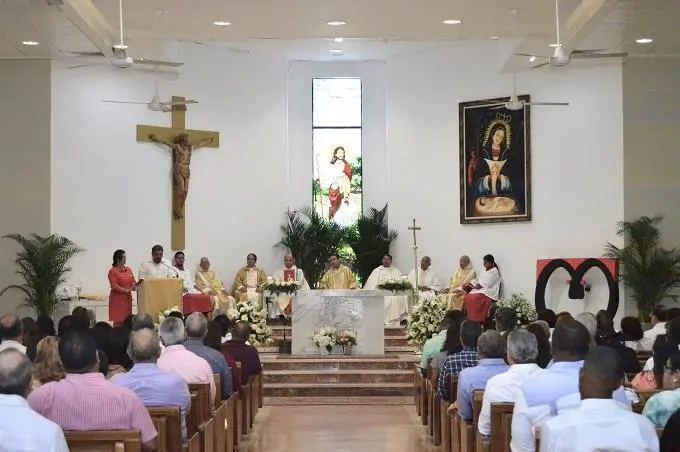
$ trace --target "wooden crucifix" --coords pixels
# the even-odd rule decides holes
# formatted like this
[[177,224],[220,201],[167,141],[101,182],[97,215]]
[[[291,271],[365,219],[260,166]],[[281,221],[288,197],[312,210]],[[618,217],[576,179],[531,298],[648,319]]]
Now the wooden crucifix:
[[407,229],[413,232],[413,242],[414,264],[415,282],[414,293],[418,294],[419,281],[418,280],[419,273],[418,266],[418,256],[417,252],[418,248],[417,243],[417,239],[416,235],[418,231],[422,230],[422,228],[416,225],[416,221],[414,217],[412,224],[413,225]]
[[185,246],[185,205],[189,186],[191,157],[194,150],[200,147],[219,147],[219,132],[195,130],[186,129],[186,105],[181,103],[186,100],[184,97],[172,96],[172,102],[181,102],[172,106],[172,117],[171,128],[143,125],[137,125],[137,142],[156,142],[169,148],[172,152],[172,205],[171,246],[172,250],[183,250]]

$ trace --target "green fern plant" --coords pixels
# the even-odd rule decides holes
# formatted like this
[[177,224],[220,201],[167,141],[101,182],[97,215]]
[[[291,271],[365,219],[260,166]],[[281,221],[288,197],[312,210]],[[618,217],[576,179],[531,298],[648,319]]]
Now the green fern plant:
[[398,237],[398,231],[388,229],[387,216],[388,205],[387,204],[381,209],[370,208],[367,214],[360,217],[351,232],[348,242],[355,255],[355,268],[358,275],[362,282],[366,281],[374,269],[382,264],[382,259],[384,255],[389,253],[391,243]]
[[44,237],[34,234],[26,236],[18,234],[9,234],[1,238],[13,240],[21,246],[21,250],[16,254],[14,261],[17,267],[15,273],[22,278],[24,284],[11,284],[0,291],[0,296],[12,288],[23,293],[24,298],[23,303],[34,310],[37,315],[46,315],[51,316],[59,302],[57,291],[59,287],[66,283],[66,278],[71,269],[68,265],[71,258],[84,250],[68,239],[57,234]]
[[680,286],[680,251],[674,248],[666,249],[661,247],[661,234],[658,226],[662,220],[662,216],[649,217],[643,216],[632,221],[622,221],[618,223],[617,234],[624,237],[625,246],[620,248],[610,243],[606,243],[604,257],[618,259],[622,266],[621,278],[626,288],[630,290],[638,309],[638,315],[642,321],[648,321],[650,312],[654,306],[662,302],[667,298],[676,299],[677,297],[671,293],[675,288]]

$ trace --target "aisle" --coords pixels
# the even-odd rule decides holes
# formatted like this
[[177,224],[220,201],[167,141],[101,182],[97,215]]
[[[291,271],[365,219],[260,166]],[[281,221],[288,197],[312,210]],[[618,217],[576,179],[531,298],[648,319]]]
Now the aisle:
[[266,407],[260,410],[262,416],[256,423],[255,428],[242,452],[360,452],[364,451],[379,452],[415,452],[429,450],[420,443],[426,440],[421,434],[423,430],[419,424],[413,406],[377,406],[338,405],[334,406],[278,406]]

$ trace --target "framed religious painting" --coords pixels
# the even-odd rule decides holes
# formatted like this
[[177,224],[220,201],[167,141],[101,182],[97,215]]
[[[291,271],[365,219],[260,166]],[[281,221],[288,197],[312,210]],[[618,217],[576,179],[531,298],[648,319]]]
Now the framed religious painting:
[[[502,104],[510,99],[507,97],[459,103],[459,131],[460,147],[459,151],[460,171],[460,223],[465,224],[531,221],[530,132],[530,106],[525,106],[520,110],[507,110]],[[518,99],[530,102],[530,95],[521,95]]]

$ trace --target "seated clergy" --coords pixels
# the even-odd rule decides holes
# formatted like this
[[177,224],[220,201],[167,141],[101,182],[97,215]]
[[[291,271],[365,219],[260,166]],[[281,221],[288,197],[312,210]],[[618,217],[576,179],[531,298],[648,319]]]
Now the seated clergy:
[[158,367],[163,370],[177,373],[183,378],[186,383],[208,383],[210,387],[210,399],[215,401],[216,391],[211,365],[205,359],[190,351],[184,346],[185,338],[185,329],[184,324],[181,319],[169,316],[163,321],[159,327],[159,334],[165,349],[157,361]]
[[[295,261],[292,255],[289,254],[284,257],[284,267],[276,271],[273,276],[274,281],[283,282],[283,281],[290,282],[297,281],[300,290],[311,290],[305,278],[303,271],[295,266]],[[269,307],[269,318],[276,318],[280,316],[289,316],[292,312],[292,308],[291,304],[292,296],[286,294],[274,295],[273,300]]]
[[175,267],[178,271],[179,277],[183,279],[183,292],[186,294],[195,294],[199,293],[196,287],[195,281],[191,271],[184,267],[185,259],[185,253],[181,251],[177,251],[174,256],[174,261]]
[[459,267],[451,278],[448,286],[443,292],[450,294],[450,309],[462,311],[463,307],[465,291],[463,287],[477,278],[477,273],[471,265],[470,262],[470,258],[466,255],[462,255],[459,260]]
[[416,285],[416,270],[418,273],[418,292],[438,292],[442,289],[441,280],[435,271],[431,267],[431,258],[428,256],[423,256],[420,263],[420,267],[411,271],[408,277],[409,282],[415,287]]
[[68,452],[68,447],[61,428],[55,423],[32,410],[26,400],[26,396],[30,393],[32,376],[30,360],[17,349],[8,349],[0,352],[0,449],[5,451],[40,452]]
[[136,430],[141,432],[141,440],[145,447],[155,451],[157,433],[150,415],[136,394],[129,389],[117,386],[108,380],[99,371],[99,361],[96,343],[87,330],[71,330],[62,337],[59,343],[59,355],[67,375],[64,379],[46,384],[32,392],[28,397],[29,404],[33,410],[58,424],[64,430],[86,431],[93,430]]
[[[383,264],[372,271],[364,287],[365,290],[376,290],[380,284],[390,280],[394,280],[398,281],[402,279],[402,273],[396,267],[392,266],[392,255],[386,254],[383,258]],[[385,296],[385,325],[398,326],[402,320],[407,320],[409,311],[407,296],[399,295],[401,296]]]
[[659,439],[653,424],[646,418],[625,408],[613,398],[613,393],[622,385],[625,375],[622,363],[616,351],[608,347],[594,347],[589,350],[579,377],[579,389],[581,401],[577,406],[546,421],[541,427],[540,439],[541,451],[550,452],[594,451],[640,452],[659,452]]
[[112,380],[115,385],[127,388],[135,392],[144,405],[148,407],[154,407],[175,406],[180,408],[181,420],[182,438],[186,440],[186,418],[190,405],[190,393],[186,382],[178,374],[161,370],[157,365],[157,361],[161,354],[160,342],[155,331],[147,328],[143,328],[131,333],[128,352],[134,364],[131,370]]
[[202,257],[196,275],[196,286],[199,291],[203,293],[209,294],[213,303],[214,312],[219,310],[226,311],[231,308],[235,307],[235,299],[229,295],[224,283],[218,275],[214,271],[210,270],[210,260],[206,257]]
[[324,289],[357,289],[356,278],[352,271],[346,266],[341,264],[337,254],[332,254],[330,257],[330,263],[331,267],[323,276],[319,284],[319,288]]
[[510,365],[508,371],[490,378],[486,384],[482,406],[478,421],[478,429],[480,434],[489,436],[491,432],[491,403],[515,403],[515,395],[524,380],[542,369],[535,362],[538,352],[538,344],[535,334],[523,329],[517,329],[508,334],[506,352],[507,360]]
[[232,287],[232,292],[237,302],[247,301],[259,304],[262,287],[267,282],[267,275],[260,267],[256,266],[257,257],[253,252],[247,255],[247,265],[241,268],[236,275]]
[[486,319],[491,309],[492,304],[499,299],[501,283],[501,279],[498,267],[492,255],[488,254],[483,259],[484,270],[479,274],[478,278],[467,284],[463,288],[470,292],[464,298],[464,304],[467,315],[470,320],[482,322]]
[[147,278],[173,278],[178,277],[178,271],[173,267],[169,261],[163,258],[164,248],[160,245],[154,245],[152,248],[152,254],[149,260],[142,262],[138,274],[138,280],[140,281]]

